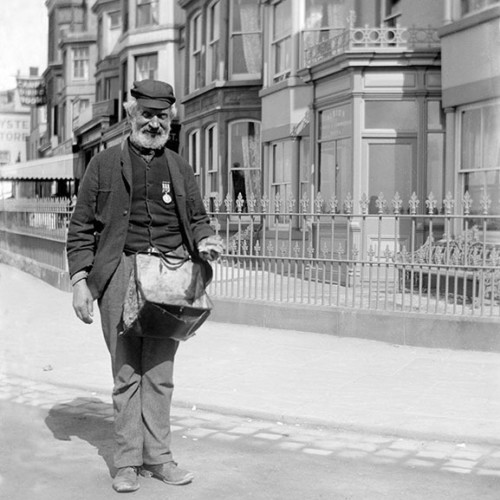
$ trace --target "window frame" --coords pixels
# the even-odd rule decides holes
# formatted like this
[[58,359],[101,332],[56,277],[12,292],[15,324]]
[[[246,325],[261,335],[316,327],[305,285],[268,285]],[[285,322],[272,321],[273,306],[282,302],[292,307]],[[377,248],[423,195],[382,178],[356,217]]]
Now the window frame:
[[[150,26],[157,26],[159,23],[159,0],[136,0],[136,23],[135,21],[136,28],[142,28]],[[141,14],[148,9],[146,18],[141,22]]]
[[202,49],[203,45],[202,34],[202,13],[200,9],[194,13],[189,22],[190,31],[189,36],[189,83],[188,87],[190,92],[196,91],[202,87]]
[[399,20],[402,14],[401,0],[385,0],[383,4],[383,13],[382,11],[383,25],[389,28],[394,28],[398,27]]
[[229,34],[229,54],[235,54],[234,46],[235,44],[234,40],[238,37],[251,36],[259,35],[259,47],[261,58],[259,71],[255,73],[236,73],[234,69],[233,57],[229,57],[229,80],[247,80],[260,79],[262,76],[262,40],[263,36],[262,29],[263,25],[262,14],[263,12],[262,7],[259,7],[258,17],[259,15],[259,30],[257,31],[252,30],[246,31],[234,29],[234,24],[233,20],[234,14],[235,2],[231,2],[229,16],[230,21]]
[[[90,50],[89,46],[80,46],[78,47],[72,47],[71,50],[72,66],[71,64],[72,77],[72,81],[88,81],[90,72]],[[76,57],[80,51],[85,55]],[[79,75],[81,70],[82,76]]]
[[[236,170],[248,172],[252,171],[259,172],[260,180],[260,184],[259,189],[262,189],[262,177],[263,173],[262,164],[262,127],[260,121],[252,118],[246,119],[239,119],[229,122],[227,127],[228,135],[227,147],[228,155],[227,171],[228,189],[228,193],[233,202],[233,208],[236,212],[236,206],[235,204],[238,194],[234,194],[232,174]],[[257,161],[258,167],[245,167],[233,168],[234,159],[232,153],[236,150],[233,146],[233,137],[232,128],[242,124],[253,123],[255,127],[258,127],[258,156]],[[244,202],[243,212],[246,212],[247,199],[249,195],[244,196]],[[261,193],[255,197],[257,198],[261,198]]]
[[[500,100],[497,99],[472,105],[464,106],[457,110],[458,124],[456,147],[457,169],[459,192],[457,193],[460,198],[459,203],[466,190],[468,176],[474,175],[482,175],[484,179],[490,174],[496,175],[500,178],[500,146],[498,142],[492,141],[492,145],[497,144],[497,153],[493,155],[497,160],[497,164],[485,165],[485,143],[487,139],[487,134],[486,132],[489,128],[485,122],[486,118],[485,113],[487,108],[493,108],[493,115],[496,116],[494,109],[500,110]],[[469,136],[469,141],[464,140],[464,136],[467,135],[464,124],[464,114],[479,111],[479,133],[475,138],[478,142],[477,152],[478,160],[474,165],[468,167],[464,166],[465,147],[470,143],[470,133]],[[496,203],[497,207],[492,210],[490,205],[488,212],[489,215],[500,215],[500,203],[498,195],[495,199],[488,195],[492,205]],[[481,213],[482,209],[478,212],[478,205],[482,201],[469,192],[472,199],[473,204],[471,208],[471,214],[476,213]],[[500,192],[500,183],[498,183],[497,188]],[[483,191],[486,184],[483,182]]]
[[[158,52],[150,52],[152,53],[136,54],[134,56],[134,80],[151,79],[158,79],[158,73],[159,69],[158,65],[159,57]],[[155,63],[156,63],[154,67],[148,67],[147,71],[149,75],[145,76],[140,74],[138,66],[139,60],[145,59],[150,57],[150,59],[155,58]],[[147,65],[150,66],[150,64]]]
[[[275,28],[276,28],[275,24],[277,17],[277,11],[280,5],[284,5],[288,3],[290,9],[293,9],[293,3],[289,0],[282,0],[272,5],[272,21],[270,26],[271,34],[271,49],[272,53],[271,62],[271,68],[270,75],[272,83],[278,83],[291,75],[293,63],[292,58],[292,43],[293,21],[293,16],[290,14],[290,28],[277,36],[276,37]],[[278,57],[278,49],[285,43],[288,48],[289,62],[288,66],[277,69]]]
[[[201,163],[200,153],[201,151],[201,131],[199,127],[190,131],[188,135],[188,161],[192,168],[194,174],[197,179],[200,183]],[[195,147],[193,150],[193,143]]]
[[219,79],[219,64],[220,60],[219,56],[220,38],[221,34],[220,25],[221,18],[220,14],[221,10],[221,4],[220,0],[215,0],[207,6],[206,25],[206,82],[211,83]]
[[[293,173],[293,140],[289,138],[271,142],[269,150],[270,154],[270,178],[269,180],[271,211],[275,211],[277,196],[280,195],[280,200],[281,212],[287,212],[287,203],[294,190],[293,181],[294,174]],[[286,219],[280,218],[278,223],[285,223]],[[280,170],[283,178],[277,178]],[[288,160],[289,165],[285,164]]]
[[[110,30],[116,30],[121,29],[122,25],[122,18],[120,9],[115,11],[112,11],[107,13],[108,21]],[[117,19],[117,23],[113,24],[113,19]]]
[[[219,128],[217,123],[212,123],[206,127],[204,132],[205,168],[205,194],[210,200],[211,211],[214,211],[215,207],[215,199],[218,198],[220,202],[222,198],[221,173],[220,168],[220,157],[218,132]],[[212,147],[210,147],[210,135],[212,138]],[[215,190],[211,189],[213,185],[217,186]]]

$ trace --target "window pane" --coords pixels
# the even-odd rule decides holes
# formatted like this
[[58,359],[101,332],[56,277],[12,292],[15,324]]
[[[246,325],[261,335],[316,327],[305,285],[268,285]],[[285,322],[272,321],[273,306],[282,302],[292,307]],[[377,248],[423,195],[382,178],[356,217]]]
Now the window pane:
[[462,139],[461,144],[462,148],[461,155],[461,169],[473,169],[480,168],[481,164],[481,109],[473,109],[475,110],[465,111],[462,114]]
[[413,182],[413,169],[412,146],[409,144],[369,144],[369,209],[370,213],[379,213],[375,203],[380,193],[384,194],[386,200],[392,199],[396,192],[398,192],[403,201],[405,207],[414,189]]
[[444,128],[444,113],[442,109],[440,101],[429,101],[427,104],[427,124],[428,128],[433,129],[438,129],[440,130]]
[[331,139],[335,139],[340,137],[351,136],[352,126],[351,105],[343,105],[320,112],[319,129],[319,136],[320,140]]
[[260,124],[253,122],[244,122],[231,125],[231,150],[232,168],[260,168]]
[[345,199],[347,194],[352,192],[353,187],[352,182],[351,151],[351,138],[334,141],[321,143],[319,150],[319,190],[328,205],[331,200],[332,196],[336,196],[339,206]]
[[428,134],[427,155],[427,194],[432,193],[438,201],[438,208],[440,208],[443,194],[444,153],[444,134],[434,133],[436,134]]
[[207,129],[206,136],[207,160],[207,170],[211,171],[218,169],[218,160],[217,162],[218,151],[216,127],[213,126]]
[[117,12],[113,12],[109,13],[110,25],[110,29],[115,29],[120,27],[121,23],[121,14],[118,10]]
[[[489,214],[500,215],[500,171],[479,172],[464,174],[464,193],[468,191],[472,199],[471,214],[483,214],[483,209],[480,203],[483,196],[486,194],[491,202],[488,212]],[[488,229],[500,229],[500,221],[495,222],[491,221],[488,226]],[[491,226],[495,223],[496,227]]]
[[259,2],[252,0],[239,0],[230,3],[232,11],[231,42],[231,72],[233,76],[240,75],[256,77],[260,77],[262,62],[261,33],[261,12]]
[[418,111],[416,101],[368,101],[365,103],[366,119],[366,129],[389,129],[397,131],[417,131],[418,125]]
[[195,51],[200,50],[201,46],[201,17],[202,16],[198,15],[193,19],[192,24],[192,50]]
[[348,193],[352,193],[353,189],[352,167],[351,162],[351,153],[352,151],[351,138],[336,140],[337,144],[335,173],[336,177],[335,184],[335,194],[339,203],[345,199]]
[[347,19],[349,12],[349,1],[343,0],[305,0],[305,10],[306,14],[305,25],[306,29],[323,29],[328,27],[333,28],[344,28],[347,23]]
[[291,176],[291,169],[292,147],[292,143],[288,141],[275,144],[273,147],[273,183],[286,183],[290,182]]
[[211,7],[210,12],[209,40],[219,40],[219,15],[220,17],[219,10],[219,1]]
[[483,155],[482,168],[491,168],[500,167],[500,105],[495,106],[489,106],[484,108],[484,134]]
[[87,46],[83,48],[77,48],[73,49],[73,77],[77,79],[84,79],[88,78],[89,66],[89,50]]
[[284,0],[275,6],[274,10],[273,27],[273,40],[281,38],[291,33],[292,16],[291,18],[292,10],[292,6],[289,0]]
[[191,29],[190,54],[191,52],[189,71],[189,86],[190,92],[197,89],[202,85],[201,64],[201,46],[202,42],[201,33],[201,15],[199,14],[192,18],[190,27]]
[[261,198],[260,149],[260,124],[255,122],[243,122],[230,125],[230,160],[231,176],[230,180],[232,189],[233,199],[235,200],[240,192],[245,200],[252,194],[257,198]]
[[138,0],[137,13],[137,25],[138,27],[150,25],[154,25],[158,24],[158,0]]
[[254,35],[237,35],[233,37],[232,71],[233,74],[237,74],[260,75],[261,67],[262,63],[261,58],[261,37],[259,33]]
[[200,160],[199,153],[199,131],[195,131],[189,135],[189,149],[188,154],[189,162],[195,174],[199,174],[199,166]]
[[247,33],[258,32],[261,30],[260,11],[259,2],[252,0],[234,0],[231,2],[232,14],[232,29],[233,33]]
[[290,69],[291,65],[291,39],[287,37],[287,39],[275,44],[275,74],[281,74],[285,72]]
[[143,56],[138,56],[136,59],[136,80],[151,79],[157,79],[157,71],[158,61],[157,54],[150,54]]
[[329,200],[335,193],[336,180],[335,173],[336,175],[335,160],[335,142],[320,143],[319,154],[319,191],[325,200]]

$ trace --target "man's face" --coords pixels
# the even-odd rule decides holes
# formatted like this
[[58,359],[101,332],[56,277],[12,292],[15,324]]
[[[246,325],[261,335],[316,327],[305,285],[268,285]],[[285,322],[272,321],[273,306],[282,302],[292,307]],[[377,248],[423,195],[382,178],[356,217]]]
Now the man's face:
[[168,108],[160,110],[151,108],[146,108],[138,105],[135,113],[130,116],[131,130],[131,140],[137,145],[149,149],[160,149],[166,144],[170,130],[170,116]]

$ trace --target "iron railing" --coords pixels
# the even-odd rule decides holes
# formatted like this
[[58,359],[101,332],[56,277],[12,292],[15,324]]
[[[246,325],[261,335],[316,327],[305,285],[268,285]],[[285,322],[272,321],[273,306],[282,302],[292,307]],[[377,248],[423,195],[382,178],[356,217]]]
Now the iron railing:
[[440,211],[432,194],[425,200],[426,213],[419,213],[420,202],[414,193],[406,206],[397,194],[389,204],[381,193],[374,204],[370,204],[367,196],[362,196],[358,204],[348,195],[342,204],[334,198],[327,203],[319,194],[313,201],[303,197],[297,205],[295,200],[276,200],[272,203],[266,198],[245,200],[240,196],[234,201],[228,197],[223,201],[206,199],[213,226],[225,241],[226,251],[221,260],[215,264],[215,277],[211,285],[211,293],[216,296],[247,300],[393,311],[414,313],[474,316],[500,316],[500,216],[470,213],[472,202],[468,194],[462,199],[461,214],[454,213],[454,200],[448,194]]
[[[208,290],[214,297],[326,307],[474,317],[500,317],[500,216],[488,213],[491,204],[486,195],[474,205],[467,192],[461,200],[454,200],[450,194],[439,204],[431,193],[423,202],[415,194],[408,200],[402,200],[397,193],[390,202],[381,194],[371,202],[365,194],[357,202],[349,195],[342,201],[332,197],[328,202],[319,194],[313,199],[303,197],[300,201],[249,197],[206,198],[205,202],[213,227],[225,242],[225,250],[220,260],[214,264],[214,278]],[[65,245],[68,223],[72,209],[70,199],[53,200],[0,200],[0,248],[67,271]]]
[[0,200],[0,248],[12,254],[31,259],[44,265],[53,267],[63,271],[67,271],[67,265],[65,253],[65,245],[67,234],[67,228],[72,211],[71,200],[66,198],[39,198],[35,199],[14,199]]

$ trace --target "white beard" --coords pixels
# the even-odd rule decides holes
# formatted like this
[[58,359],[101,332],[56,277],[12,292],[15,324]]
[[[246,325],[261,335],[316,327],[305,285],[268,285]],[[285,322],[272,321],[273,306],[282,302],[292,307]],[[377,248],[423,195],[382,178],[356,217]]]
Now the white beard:
[[147,149],[160,149],[164,147],[168,140],[169,134],[169,130],[159,129],[160,133],[153,136],[137,127],[135,121],[132,121],[131,126],[132,126],[132,130],[130,138],[133,143],[138,146]]

